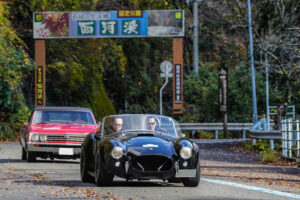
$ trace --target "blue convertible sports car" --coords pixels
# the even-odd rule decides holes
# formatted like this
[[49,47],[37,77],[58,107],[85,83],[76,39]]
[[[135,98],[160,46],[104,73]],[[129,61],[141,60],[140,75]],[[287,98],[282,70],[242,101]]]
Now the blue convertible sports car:
[[159,115],[139,114],[127,114],[125,115],[112,115],[104,118],[101,127],[101,131],[87,135],[82,145],[81,153],[80,168],[81,178],[83,182],[94,182],[100,186],[110,185],[113,181],[113,177],[116,176],[129,180],[136,179],[141,180],[158,179],[167,180],[170,182],[182,182],[184,186],[194,187],[198,186],[200,179],[200,167],[199,150],[198,146],[191,141],[183,137],[182,133],[178,124],[175,120],[169,117]]

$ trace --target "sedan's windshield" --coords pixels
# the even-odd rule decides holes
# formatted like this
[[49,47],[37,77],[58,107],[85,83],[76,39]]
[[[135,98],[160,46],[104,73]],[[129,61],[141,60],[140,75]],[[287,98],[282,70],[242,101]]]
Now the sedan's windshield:
[[102,130],[104,135],[109,135],[117,133],[130,133],[157,134],[155,133],[166,134],[174,137],[178,137],[178,134],[175,128],[176,126],[172,118],[158,115],[140,114],[127,114],[125,115],[112,115],[104,118],[103,125],[103,130]]
[[93,118],[90,112],[78,111],[64,111],[60,110],[58,111],[36,111],[34,115],[33,122],[33,124],[46,124],[50,123],[69,124],[87,124],[94,125],[95,123]]

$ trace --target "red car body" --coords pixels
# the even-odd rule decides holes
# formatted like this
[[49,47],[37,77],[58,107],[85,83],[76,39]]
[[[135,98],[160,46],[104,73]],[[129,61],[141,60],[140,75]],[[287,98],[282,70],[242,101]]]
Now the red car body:
[[45,159],[49,158],[52,159],[56,158],[63,159],[75,159],[80,157],[81,145],[84,139],[87,134],[99,131],[99,126],[98,126],[91,110],[87,108],[71,107],[36,107],[32,113],[29,121],[22,126],[20,134],[20,142],[22,146],[22,160],[27,160],[27,162],[33,162],[38,157]]

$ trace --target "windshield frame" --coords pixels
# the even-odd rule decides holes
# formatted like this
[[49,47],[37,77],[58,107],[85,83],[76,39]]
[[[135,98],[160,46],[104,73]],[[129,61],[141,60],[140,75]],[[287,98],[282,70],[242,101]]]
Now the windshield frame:
[[[178,138],[182,137],[181,131],[178,132],[178,128],[176,126],[177,122],[173,118],[161,115],[153,114],[121,114],[119,115],[112,115],[104,117],[102,122],[101,133],[101,137],[110,137],[116,135],[116,136],[120,135],[124,137],[125,133],[141,132],[145,132],[141,134],[165,135],[167,135],[174,138]],[[141,120],[136,124],[143,123],[144,125],[143,125],[138,126],[141,128],[135,129],[127,129],[119,131],[113,132],[108,131],[108,129],[111,129],[111,120],[115,118],[121,118],[125,121],[128,121],[128,118],[139,118],[140,116]],[[161,122],[162,118],[164,120],[168,119],[171,123],[171,124],[172,125],[167,127],[169,128],[164,130],[168,130],[168,133],[164,133],[160,131],[155,130],[155,131],[147,129],[144,124],[149,117],[152,117],[159,118],[160,122]],[[160,124],[161,128],[164,129],[164,125]],[[127,124],[128,127],[132,126]],[[136,133],[137,136],[140,133]],[[136,135],[134,134],[129,134],[132,135]]]

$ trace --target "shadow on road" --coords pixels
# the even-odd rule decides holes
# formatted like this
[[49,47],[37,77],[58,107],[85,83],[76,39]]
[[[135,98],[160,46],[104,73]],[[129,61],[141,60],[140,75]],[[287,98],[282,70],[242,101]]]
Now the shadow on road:
[[[33,163],[52,163],[61,164],[59,163],[64,164],[78,164],[80,163],[79,159],[78,161],[69,160],[71,161],[67,160],[38,160],[40,159],[36,160],[35,162],[30,162]],[[13,159],[7,158],[9,159],[0,159],[0,163],[27,163],[26,161],[19,159]],[[30,164],[29,162],[28,164]]]
[[[82,181],[74,180],[50,180],[46,181],[30,180],[22,180],[20,181],[15,181],[18,183],[23,183],[36,185],[51,186],[71,187],[92,187],[97,188],[98,186],[93,183],[83,183]],[[126,182],[126,180],[122,181],[123,180],[116,180],[109,186],[100,186],[103,187],[152,187],[185,187],[181,184],[179,184],[164,182],[147,181],[130,181]]]

